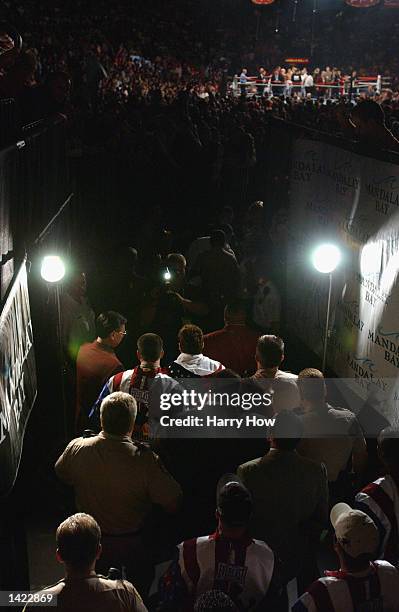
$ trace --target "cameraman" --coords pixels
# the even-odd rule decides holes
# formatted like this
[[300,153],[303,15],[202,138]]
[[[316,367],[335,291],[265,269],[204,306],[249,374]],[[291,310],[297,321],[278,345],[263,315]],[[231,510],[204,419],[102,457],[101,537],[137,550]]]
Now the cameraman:
[[167,256],[165,263],[161,268],[158,274],[158,278],[148,295],[141,313],[141,323],[143,331],[150,331],[157,334],[163,338],[165,357],[166,362],[173,361],[179,353],[177,343],[178,332],[184,323],[201,319],[208,314],[208,306],[203,299],[199,289],[189,284],[186,279],[186,260],[184,256],[178,253],[172,253]]

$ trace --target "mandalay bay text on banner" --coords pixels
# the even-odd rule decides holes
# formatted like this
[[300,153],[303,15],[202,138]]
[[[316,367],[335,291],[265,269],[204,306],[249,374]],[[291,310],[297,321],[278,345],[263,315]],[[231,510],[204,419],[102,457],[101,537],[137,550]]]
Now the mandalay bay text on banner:
[[36,371],[27,280],[26,263],[24,262],[19,271],[10,290],[0,317],[0,463],[1,467],[0,476],[0,496],[5,495],[12,487],[16,477],[22,450],[25,428],[37,394]]
[[392,424],[398,421],[399,397],[399,166],[369,158],[322,143],[304,140],[294,142],[290,186],[290,207],[288,267],[288,319],[294,333],[308,346],[321,356],[323,347],[329,276],[317,273],[311,263],[311,252],[315,245],[325,242],[335,243],[341,248],[343,255],[342,265],[333,273],[332,309],[328,345],[328,366],[340,377],[353,380],[353,388],[358,396],[371,402]]

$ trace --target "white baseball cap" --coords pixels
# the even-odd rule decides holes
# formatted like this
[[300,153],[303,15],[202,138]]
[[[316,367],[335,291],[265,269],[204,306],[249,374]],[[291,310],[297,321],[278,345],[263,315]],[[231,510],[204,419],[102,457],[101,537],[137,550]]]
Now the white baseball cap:
[[335,531],[335,534],[338,542],[350,557],[356,558],[363,554],[368,554],[372,557],[376,554],[379,546],[379,532],[373,520],[365,513],[359,510],[355,510],[345,503],[338,503],[332,509],[330,515],[330,519]]

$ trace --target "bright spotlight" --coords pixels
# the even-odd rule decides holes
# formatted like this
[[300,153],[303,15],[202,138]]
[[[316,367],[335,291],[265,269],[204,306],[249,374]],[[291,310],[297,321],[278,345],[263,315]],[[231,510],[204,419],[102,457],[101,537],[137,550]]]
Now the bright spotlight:
[[166,281],[170,281],[171,279],[171,274],[168,268],[167,268],[164,274],[164,280]]
[[41,276],[46,282],[53,283],[60,282],[58,281],[62,280],[65,274],[65,266],[62,260],[59,256],[56,255],[44,256],[41,266]]
[[381,240],[376,242],[371,242],[364,245],[361,251],[360,264],[361,272],[363,276],[367,276],[379,273],[381,268],[381,263],[384,243]]
[[315,249],[312,255],[312,261],[313,265],[318,272],[328,274],[333,272],[339,264],[341,260],[341,253],[338,247],[333,244],[323,244]]

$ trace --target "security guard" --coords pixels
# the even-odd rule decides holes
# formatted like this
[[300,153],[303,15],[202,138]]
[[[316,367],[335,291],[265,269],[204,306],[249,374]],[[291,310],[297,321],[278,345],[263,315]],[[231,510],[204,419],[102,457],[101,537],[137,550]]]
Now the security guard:
[[[130,582],[107,578],[96,573],[95,568],[96,561],[101,555],[101,533],[99,525],[91,516],[83,513],[79,513],[69,517],[59,525],[56,536],[57,548],[56,556],[58,561],[65,566],[65,577],[54,585],[50,586],[35,594],[34,601],[55,603],[59,612],[86,612],[91,609],[100,612],[148,612],[135,588]],[[24,612],[28,610],[46,610],[45,606],[28,606],[24,607]]]
[[[88,514],[79,513],[69,517],[58,526],[56,539],[57,543],[57,560],[65,566],[65,578],[35,594],[34,600],[49,604],[54,602],[60,612],[87,612],[87,610],[96,610],[96,612],[148,612],[140,596],[132,584],[124,580],[116,580],[97,574],[95,570],[96,561],[101,555],[101,530],[96,521]],[[45,610],[47,607],[27,605],[23,610]]]
[[132,441],[131,437],[134,427],[137,410],[136,400],[130,395],[122,392],[114,392],[104,399],[101,406],[101,432],[96,436],[72,439],[54,467],[58,477],[67,484],[74,487],[77,510],[91,514],[99,524],[103,534],[102,566],[106,571],[110,566],[125,567],[127,577],[137,583],[146,582],[144,576],[150,565],[149,547],[144,545],[143,540],[145,523],[155,504],[171,515],[177,512],[182,495],[180,486],[162,465],[158,456],[144,445]]

